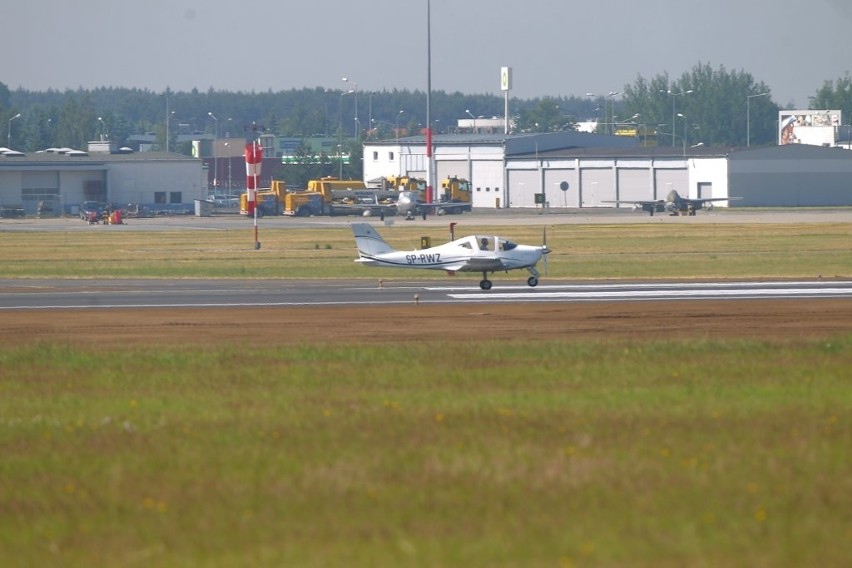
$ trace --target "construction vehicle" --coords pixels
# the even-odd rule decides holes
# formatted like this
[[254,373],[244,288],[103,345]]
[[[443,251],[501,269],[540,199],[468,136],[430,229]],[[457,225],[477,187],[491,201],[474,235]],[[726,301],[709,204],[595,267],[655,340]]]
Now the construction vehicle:
[[320,179],[309,180],[306,190],[287,192],[283,202],[283,214],[297,216],[320,215],[349,215],[378,216],[395,215],[397,192],[368,188],[364,182],[352,180],[340,180],[335,177],[324,177]]
[[465,204],[467,207],[460,207],[456,212],[471,211],[471,185],[468,180],[459,178],[454,176],[450,176],[441,181],[441,192],[439,193],[437,201],[440,203],[452,203]]
[[417,192],[425,199],[425,193],[427,184],[425,179],[406,176],[388,176],[385,180],[383,185],[390,190],[400,192],[404,191]]
[[399,213],[405,215],[409,219],[419,215],[425,217],[429,214],[443,215],[448,214],[458,214],[471,211],[471,200],[470,181],[451,176],[441,181],[440,190],[433,195],[432,203],[426,203],[426,183],[423,179],[402,177],[398,178],[387,178],[400,188],[397,206]]
[[[282,215],[287,194],[285,180],[272,180],[270,188],[260,189],[256,190],[256,202],[255,202],[258,218],[267,215]],[[240,214],[249,216],[248,197],[247,192],[240,195]]]

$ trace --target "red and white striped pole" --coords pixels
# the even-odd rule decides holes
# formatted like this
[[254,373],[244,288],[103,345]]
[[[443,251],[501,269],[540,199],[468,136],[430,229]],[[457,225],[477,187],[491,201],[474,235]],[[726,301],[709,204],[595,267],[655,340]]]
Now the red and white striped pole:
[[257,136],[257,130],[254,125],[251,130],[251,139],[246,141],[245,152],[246,168],[247,178],[246,182],[247,194],[247,214],[253,216],[254,220],[254,233],[255,249],[259,249],[260,245],[258,237],[256,195],[259,184],[263,154],[263,147],[259,142]]

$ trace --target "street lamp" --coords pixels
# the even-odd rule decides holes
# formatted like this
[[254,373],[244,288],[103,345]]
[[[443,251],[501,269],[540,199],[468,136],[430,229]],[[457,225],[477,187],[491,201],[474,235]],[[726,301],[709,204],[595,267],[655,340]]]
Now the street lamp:
[[232,182],[231,171],[231,167],[232,157],[230,153],[230,142],[225,142],[224,145],[226,149],[226,153],[228,161],[228,186],[227,184],[228,192],[228,198],[231,198],[231,190]]
[[11,151],[11,125],[12,121],[20,117],[22,113],[19,113],[14,116],[8,119],[8,128],[7,145]]
[[357,94],[358,84],[347,77],[343,77],[341,81],[350,83],[355,87],[349,92],[354,93],[355,105],[355,138],[358,139],[360,138],[358,130],[359,125],[358,108],[358,103]]
[[395,131],[397,144],[399,143],[399,120],[401,116],[404,112],[404,110],[399,110],[396,119]]
[[747,147],[751,146],[750,145],[750,102],[751,98],[765,96],[770,94],[766,92],[747,96]]
[[688,121],[687,117],[683,114],[681,113],[677,113],[677,117],[683,118],[684,122],[684,130],[683,141],[684,145],[687,145],[688,125]]
[[212,112],[208,112],[208,114],[215,122],[213,148],[214,168],[213,183],[214,189],[214,193],[217,186],[218,171],[217,166],[217,161],[216,142],[218,135],[218,124],[219,120]]
[[341,92],[339,99],[338,124],[338,142],[339,174],[338,179],[343,179],[343,154],[342,156],[343,138],[342,113],[342,103],[343,97],[349,92]]
[[475,134],[477,130],[476,125],[476,118],[471,112],[468,108],[464,111],[473,119],[473,128]]
[[101,142],[105,141],[106,137],[106,130],[105,123],[102,117],[99,116],[97,119],[101,124]]
[[675,118],[676,114],[675,109],[675,96],[683,96],[687,94],[693,93],[693,90],[689,90],[678,92],[674,92],[670,89],[666,91],[660,90],[661,93],[666,93],[672,97],[672,146],[675,146]]
[[610,116],[612,117],[610,125],[610,134],[614,134],[614,117],[615,119],[614,110],[614,97],[620,95],[621,93],[617,91],[610,91],[607,96],[610,98],[610,102],[611,110]]

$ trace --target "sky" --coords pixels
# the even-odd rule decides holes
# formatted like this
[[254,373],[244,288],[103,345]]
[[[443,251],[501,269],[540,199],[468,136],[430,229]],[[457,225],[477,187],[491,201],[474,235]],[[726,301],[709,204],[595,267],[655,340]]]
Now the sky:
[[[240,0],[28,0],[5,2],[0,14],[0,83],[35,91],[106,87],[140,88],[156,92],[206,90],[257,92],[309,88],[349,89],[355,83],[359,92],[390,90],[427,90],[427,0]],[[512,67],[512,98],[583,96],[621,90],[640,76],[648,80],[666,73],[674,81],[700,64],[750,73],[757,83],[766,83],[776,104],[807,109],[808,99],[826,82],[846,76],[852,66],[852,0],[523,0],[431,0],[431,90],[500,95],[500,67]]]

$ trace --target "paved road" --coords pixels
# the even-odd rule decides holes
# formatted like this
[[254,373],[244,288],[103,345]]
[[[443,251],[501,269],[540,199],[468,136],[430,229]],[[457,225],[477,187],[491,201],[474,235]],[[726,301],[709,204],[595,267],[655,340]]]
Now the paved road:
[[[419,218],[408,221],[399,216],[386,218],[386,222],[401,225],[445,226],[451,222],[467,225],[509,226],[514,225],[609,224],[788,223],[815,223],[852,222],[852,207],[818,209],[724,209],[718,208],[711,211],[700,211],[693,217],[658,215],[652,216],[627,209],[572,209],[552,208],[548,211],[523,209],[485,210],[467,214],[429,217],[425,221]],[[151,218],[127,219],[126,224],[115,226],[91,225],[73,217],[42,219],[0,219],[0,231],[54,231],[73,232],[114,231],[157,231],[184,230],[205,231],[230,230],[253,227],[253,220],[234,214],[226,214],[207,217],[183,216],[163,216]],[[274,228],[314,228],[346,226],[362,219],[354,216],[308,218],[266,217],[258,220],[259,229]]]
[[724,282],[588,283],[549,282],[536,288],[500,282],[489,292],[480,291],[475,280],[460,279],[450,282],[424,282],[393,280],[143,280],[0,280],[0,311],[90,308],[107,309],[130,308],[221,308],[244,307],[421,304],[644,301],[651,300],[714,300],[804,298],[852,298],[852,281]]

